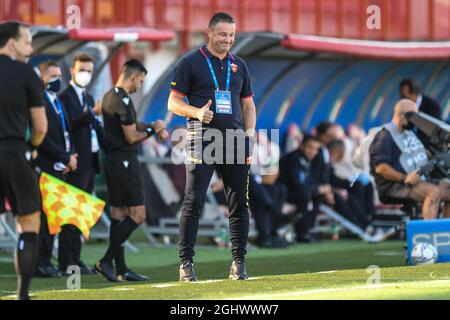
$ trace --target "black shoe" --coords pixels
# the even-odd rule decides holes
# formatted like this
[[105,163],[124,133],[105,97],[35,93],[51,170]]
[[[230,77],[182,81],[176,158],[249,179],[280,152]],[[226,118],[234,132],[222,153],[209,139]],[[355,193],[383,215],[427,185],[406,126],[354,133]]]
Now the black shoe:
[[26,295],[22,295],[21,297],[20,294],[17,298],[17,300],[26,301],[31,300],[30,296],[27,294]]
[[307,235],[301,236],[297,236],[296,239],[298,243],[315,243],[319,242],[319,238],[318,240],[314,235],[308,234]]
[[260,240],[256,241],[256,246],[260,248],[275,248],[271,240],[269,239],[262,241]]
[[128,271],[122,274],[118,274],[117,276],[117,280],[120,282],[128,281],[133,282],[142,282],[149,281],[149,278],[143,275],[141,275],[131,270],[128,270]]
[[272,242],[276,245],[281,248],[287,248],[289,245],[288,240],[287,242],[285,238],[279,236],[276,236],[272,237]]
[[194,270],[194,267],[193,262],[188,262],[181,265],[180,266],[179,270],[180,278],[179,276],[179,281],[184,282],[191,282],[196,281],[198,280]]
[[34,273],[34,276],[38,277],[49,278],[61,278],[62,276],[60,272],[54,266],[50,264],[46,265],[38,265]]
[[245,264],[243,261],[239,260],[235,260],[234,262],[233,260],[231,267],[229,277],[230,280],[246,280],[248,279],[248,275],[245,268]]
[[80,268],[80,273],[83,275],[90,275],[94,274],[94,271],[82,261],[80,260],[77,264]]
[[118,280],[114,273],[112,265],[110,263],[106,263],[100,261],[95,264],[94,269],[99,273],[105,277],[108,281],[113,282],[117,282]]
[[69,267],[70,266],[59,266],[58,269],[60,270],[58,270],[61,274],[62,276],[66,277],[71,275],[71,274],[67,272],[67,271]]
[[35,270],[34,273],[34,275],[35,277],[50,278],[52,277],[52,274],[48,271],[47,266],[42,265],[38,265]]

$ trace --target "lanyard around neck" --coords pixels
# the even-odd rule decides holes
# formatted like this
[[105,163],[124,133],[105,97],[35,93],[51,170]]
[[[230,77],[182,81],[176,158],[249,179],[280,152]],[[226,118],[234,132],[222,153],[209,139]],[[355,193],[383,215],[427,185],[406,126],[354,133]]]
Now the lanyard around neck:
[[52,97],[46,92],[45,92],[51,104],[56,108],[55,112],[56,111],[60,119],[60,121],[64,131],[67,131],[67,127],[66,125],[64,111],[61,104],[60,103],[59,99],[56,97],[52,101]]
[[[208,65],[211,74],[214,82],[215,88],[217,90],[219,90],[219,84],[210,60],[205,53],[204,53],[202,49],[200,49],[201,52],[204,56]],[[231,64],[229,56],[227,59],[227,72],[226,87],[226,91],[229,91],[230,89],[231,68]]]

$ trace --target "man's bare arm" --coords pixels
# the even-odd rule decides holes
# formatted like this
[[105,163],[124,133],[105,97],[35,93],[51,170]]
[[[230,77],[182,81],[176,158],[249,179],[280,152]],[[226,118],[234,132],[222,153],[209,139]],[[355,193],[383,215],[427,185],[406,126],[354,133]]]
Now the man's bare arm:
[[242,99],[241,98],[242,117],[243,115],[244,128],[246,132],[249,136],[254,137],[255,133],[256,121],[256,109],[253,97],[251,97]]
[[38,147],[43,141],[47,133],[48,127],[48,120],[47,120],[45,107],[32,107],[30,110],[32,126],[30,140],[31,145],[34,147]]
[[180,116],[194,119],[198,119],[204,123],[210,123],[213,117],[213,112],[209,108],[213,102],[210,99],[202,108],[198,108],[190,105],[185,102],[183,95],[177,93],[173,91],[170,92],[168,103],[168,110]]
[[150,135],[145,129],[142,131],[138,130],[138,128],[136,124],[131,124],[133,125],[122,125],[122,128],[125,138],[129,144],[135,144],[140,142],[150,137]]
[[388,164],[386,163],[382,163],[378,165],[377,165],[375,169],[376,173],[381,176],[385,179],[390,181],[401,182],[401,183],[405,180],[406,176],[406,175],[402,173],[397,171]]

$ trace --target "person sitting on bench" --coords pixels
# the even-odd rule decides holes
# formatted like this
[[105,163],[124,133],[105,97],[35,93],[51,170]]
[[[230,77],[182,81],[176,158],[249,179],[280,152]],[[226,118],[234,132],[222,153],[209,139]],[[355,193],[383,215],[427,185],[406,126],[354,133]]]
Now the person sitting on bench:
[[413,131],[414,125],[406,119],[405,114],[409,112],[418,112],[418,106],[411,100],[403,99],[396,104],[392,121],[384,125],[382,130],[377,133],[369,149],[371,173],[375,178],[376,185],[382,202],[386,202],[387,199],[401,203],[413,200],[422,203],[422,215],[424,220],[437,218],[440,202],[445,201],[443,216],[450,219],[450,184],[442,182],[438,184],[427,182],[420,176],[419,169],[428,162],[426,150]]

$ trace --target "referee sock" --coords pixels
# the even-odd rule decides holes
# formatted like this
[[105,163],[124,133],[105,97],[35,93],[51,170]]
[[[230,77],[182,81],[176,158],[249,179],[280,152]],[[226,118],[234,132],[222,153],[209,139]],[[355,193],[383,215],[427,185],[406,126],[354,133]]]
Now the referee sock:
[[32,276],[35,270],[36,265],[38,257],[38,233],[27,232],[20,234],[15,258],[15,262],[16,270],[18,277],[18,285],[17,292],[19,300],[29,300],[29,296],[28,292]]
[[[122,245],[119,251],[114,258],[116,269],[116,273],[119,274],[123,274],[128,271],[128,268],[125,261],[125,252],[124,245]],[[117,231],[117,227],[118,227],[121,221],[111,218],[110,235],[110,241],[112,241],[113,234],[114,235],[115,235]]]
[[125,261],[125,244],[123,243],[120,248],[115,257],[115,261],[116,269],[117,274],[125,274],[128,270],[128,268]]
[[123,243],[127,240],[132,233],[138,226],[132,219],[128,216],[118,225],[116,231],[112,236],[109,247],[104,256],[101,260],[102,262],[111,263],[112,261],[119,252]]

